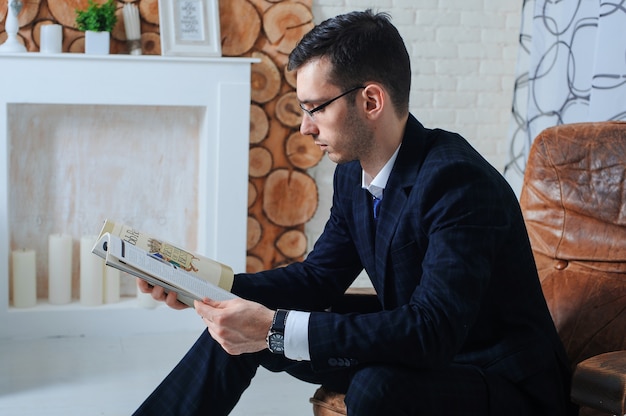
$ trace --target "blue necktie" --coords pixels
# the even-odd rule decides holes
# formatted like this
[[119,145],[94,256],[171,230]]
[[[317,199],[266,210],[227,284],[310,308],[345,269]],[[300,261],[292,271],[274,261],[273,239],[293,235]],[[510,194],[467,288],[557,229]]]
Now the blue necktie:
[[374,220],[377,220],[378,216],[379,216],[381,199],[374,197],[373,200],[373,216]]

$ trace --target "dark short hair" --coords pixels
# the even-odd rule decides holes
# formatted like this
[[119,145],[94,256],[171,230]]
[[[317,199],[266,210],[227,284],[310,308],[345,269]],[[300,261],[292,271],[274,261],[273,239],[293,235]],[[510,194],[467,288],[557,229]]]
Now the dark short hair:
[[410,59],[403,40],[395,26],[391,23],[389,14],[383,13],[374,13],[369,9],[365,11],[352,12],[328,19],[316,26],[303,37],[289,56],[288,70],[296,70],[313,59],[322,58],[328,59],[332,66],[329,82],[345,90],[364,83],[374,81],[383,85],[389,92],[391,100],[398,114],[408,113],[408,108],[411,79]]

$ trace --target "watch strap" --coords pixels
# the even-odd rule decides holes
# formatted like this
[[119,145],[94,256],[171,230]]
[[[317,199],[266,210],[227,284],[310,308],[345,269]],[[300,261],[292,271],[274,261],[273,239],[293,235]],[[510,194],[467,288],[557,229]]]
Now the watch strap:
[[278,332],[284,335],[287,317],[289,310],[279,309],[275,312],[270,331],[271,332]]

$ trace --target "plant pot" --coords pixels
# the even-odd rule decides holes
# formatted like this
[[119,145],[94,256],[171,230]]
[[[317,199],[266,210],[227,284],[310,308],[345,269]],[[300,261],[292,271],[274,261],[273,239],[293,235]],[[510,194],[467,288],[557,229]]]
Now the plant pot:
[[109,54],[110,48],[110,32],[105,32],[85,31],[85,53],[87,54],[104,55]]

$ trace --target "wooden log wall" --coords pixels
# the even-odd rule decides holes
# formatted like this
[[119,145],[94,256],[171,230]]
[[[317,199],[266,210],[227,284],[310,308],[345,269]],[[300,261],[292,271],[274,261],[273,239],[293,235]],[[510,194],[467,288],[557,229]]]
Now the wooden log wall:
[[[313,217],[318,205],[317,185],[306,170],[319,163],[323,154],[310,138],[301,135],[298,130],[302,115],[296,97],[294,76],[286,71],[287,56],[300,38],[313,27],[312,0],[219,0],[219,7],[223,56],[255,57],[261,61],[252,65],[251,91],[248,208],[247,270],[252,272],[284,265],[302,259],[307,250],[307,242],[303,226]],[[39,33],[42,25],[56,23],[63,26],[63,52],[84,53],[84,33],[77,30],[75,24],[75,9],[85,9],[89,0],[23,0],[23,8],[18,18],[20,28],[18,34],[29,52],[39,51]],[[118,21],[112,33],[111,54],[126,54],[127,50],[122,11],[124,3],[136,3],[140,13],[143,55],[160,55],[158,0],[118,0]],[[0,0],[0,44],[7,40],[4,25],[7,12],[7,0]],[[95,0],[101,4],[107,0]]]

